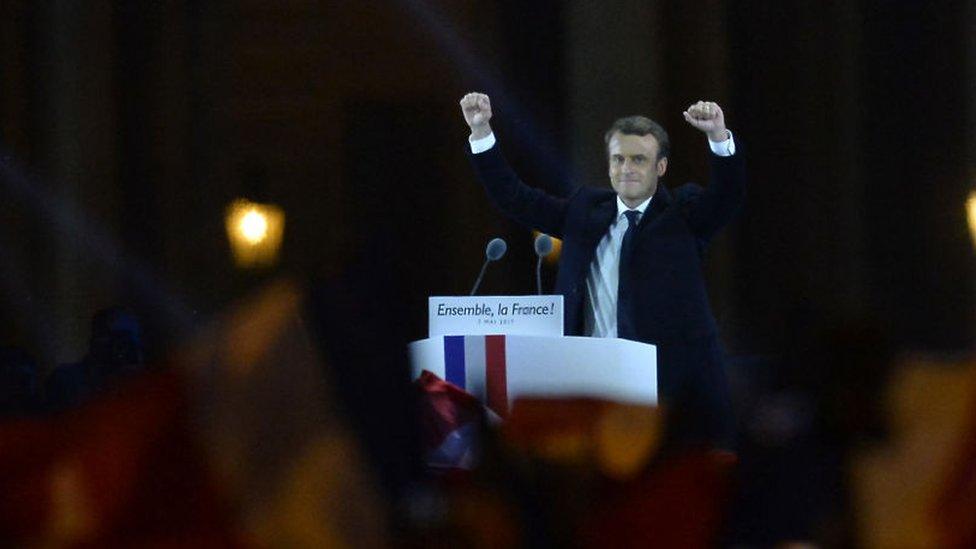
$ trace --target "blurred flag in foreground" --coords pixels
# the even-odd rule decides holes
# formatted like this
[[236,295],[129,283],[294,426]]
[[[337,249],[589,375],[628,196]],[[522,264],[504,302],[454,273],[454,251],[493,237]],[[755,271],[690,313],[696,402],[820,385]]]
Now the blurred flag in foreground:
[[367,467],[358,442],[340,413],[323,365],[303,319],[304,293],[292,283],[282,282],[273,285],[205,332],[176,361],[186,372],[196,425],[207,451],[208,463],[225,495],[235,503],[235,519],[249,541],[261,547],[374,547],[383,545],[387,532],[386,518],[375,481]]
[[128,383],[79,410],[50,419],[22,421],[0,425],[0,538],[7,547],[122,547],[139,545],[239,547],[228,507],[211,482],[198,441],[189,434],[185,389],[178,375],[163,373],[146,375]]
[[384,545],[388,534],[386,513],[370,470],[364,464],[358,442],[337,410],[325,369],[301,319],[303,293],[295,285],[280,282],[221,318],[176,356],[163,372],[143,375],[77,410],[44,420],[23,420],[0,425],[0,546],[27,547],[374,547]]
[[421,394],[419,401],[420,420],[427,464],[435,468],[449,469],[453,468],[470,469],[475,466],[478,452],[477,441],[478,431],[482,424],[482,417],[486,412],[481,404],[476,398],[455,385],[441,379],[425,369],[415,383]]
[[957,548],[976,547],[976,389],[974,384],[968,398],[968,403],[963,427],[955,445],[954,455],[950,458],[948,478],[935,509],[935,517],[940,529],[939,543],[943,546]]

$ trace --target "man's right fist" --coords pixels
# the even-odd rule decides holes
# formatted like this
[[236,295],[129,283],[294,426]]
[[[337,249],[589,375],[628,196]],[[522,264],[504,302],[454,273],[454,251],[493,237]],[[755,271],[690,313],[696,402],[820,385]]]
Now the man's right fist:
[[460,104],[465,121],[471,129],[472,135],[476,138],[484,137],[491,133],[489,122],[492,115],[490,100],[488,96],[481,93],[474,92],[466,94],[460,101]]

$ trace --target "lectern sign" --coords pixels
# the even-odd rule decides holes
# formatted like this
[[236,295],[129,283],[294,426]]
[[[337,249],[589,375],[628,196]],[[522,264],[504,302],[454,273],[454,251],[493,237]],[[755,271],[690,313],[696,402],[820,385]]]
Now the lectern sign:
[[563,336],[563,295],[534,295],[532,296],[479,296],[429,297],[429,337],[448,335],[489,335],[493,334],[516,335]]

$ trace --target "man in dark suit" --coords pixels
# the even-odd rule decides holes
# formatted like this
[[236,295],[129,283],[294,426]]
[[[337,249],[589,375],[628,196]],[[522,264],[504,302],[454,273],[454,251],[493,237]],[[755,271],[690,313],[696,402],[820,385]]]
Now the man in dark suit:
[[460,100],[463,116],[470,129],[471,161],[494,204],[516,221],[564,240],[555,291],[565,298],[565,326],[567,334],[631,339],[657,345],[659,399],[670,415],[670,436],[677,444],[731,445],[734,425],[716,323],[709,306],[702,268],[704,249],[716,232],[732,218],[742,203],[745,185],[743,161],[725,124],[723,111],[716,103],[699,101],[682,113],[689,124],[707,135],[711,149],[711,181],[707,188],[686,184],[671,193],[658,181],[667,171],[670,142],[664,128],[642,115],[618,119],[605,134],[611,189],[581,186],[567,197],[555,197],[523,183],[508,165],[495,142],[490,123],[492,112],[488,95],[470,92]]

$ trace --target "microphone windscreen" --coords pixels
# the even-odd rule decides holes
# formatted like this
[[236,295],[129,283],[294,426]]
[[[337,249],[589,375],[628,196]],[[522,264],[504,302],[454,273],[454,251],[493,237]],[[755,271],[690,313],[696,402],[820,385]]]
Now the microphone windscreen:
[[535,252],[539,257],[543,257],[549,254],[553,248],[553,242],[551,237],[544,233],[540,233],[536,238],[534,242]]
[[488,244],[486,248],[486,256],[489,261],[494,261],[499,259],[504,256],[507,250],[507,243],[502,238],[493,238]]

